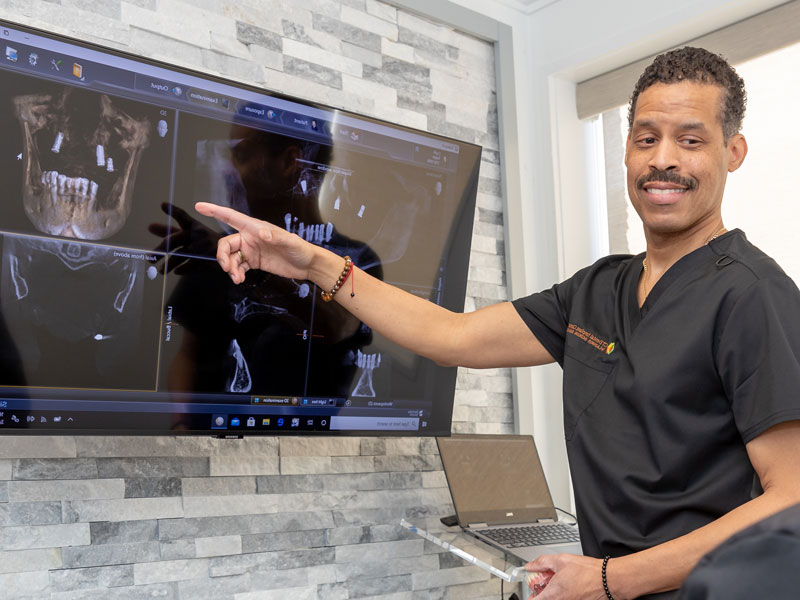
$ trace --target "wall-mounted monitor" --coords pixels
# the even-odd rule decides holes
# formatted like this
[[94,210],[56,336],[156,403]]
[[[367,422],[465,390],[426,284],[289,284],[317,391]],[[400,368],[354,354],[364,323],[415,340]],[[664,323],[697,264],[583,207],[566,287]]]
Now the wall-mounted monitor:
[[336,303],[323,303],[314,284],[251,271],[242,285],[233,285],[214,260],[217,240],[230,232],[221,223],[197,214],[192,207],[200,200],[228,206],[271,222],[344,256],[372,275],[448,309],[463,310],[481,147],[17,25],[0,21],[0,302],[0,434],[264,434],[448,435],[457,373],[397,347],[349,315]]

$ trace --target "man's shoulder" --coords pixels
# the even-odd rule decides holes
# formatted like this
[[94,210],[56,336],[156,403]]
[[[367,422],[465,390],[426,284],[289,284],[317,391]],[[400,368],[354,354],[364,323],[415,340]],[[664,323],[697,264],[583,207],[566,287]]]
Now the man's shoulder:
[[727,235],[711,243],[711,248],[718,256],[717,262],[718,266],[739,265],[733,270],[745,279],[749,279],[753,282],[759,280],[776,278],[781,279],[788,277],[775,260],[748,240],[743,231],[737,229],[732,231]]

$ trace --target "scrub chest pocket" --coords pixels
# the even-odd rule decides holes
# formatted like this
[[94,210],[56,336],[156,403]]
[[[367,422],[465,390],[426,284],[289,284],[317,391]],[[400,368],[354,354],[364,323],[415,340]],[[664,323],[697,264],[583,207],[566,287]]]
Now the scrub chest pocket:
[[593,346],[580,340],[569,340],[565,348],[563,371],[564,422],[566,439],[571,441],[578,423],[583,414],[595,401],[606,386],[611,385],[610,376],[616,365],[616,357],[613,352],[604,352]]

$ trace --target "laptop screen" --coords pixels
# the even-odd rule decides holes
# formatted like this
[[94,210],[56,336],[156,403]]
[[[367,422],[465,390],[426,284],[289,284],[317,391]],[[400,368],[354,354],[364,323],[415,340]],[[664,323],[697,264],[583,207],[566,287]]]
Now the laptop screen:
[[437,438],[444,469],[460,525],[464,527],[474,523],[500,524],[534,522],[538,519],[557,519],[533,438],[526,435],[477,435],[456,435],[446,438]]

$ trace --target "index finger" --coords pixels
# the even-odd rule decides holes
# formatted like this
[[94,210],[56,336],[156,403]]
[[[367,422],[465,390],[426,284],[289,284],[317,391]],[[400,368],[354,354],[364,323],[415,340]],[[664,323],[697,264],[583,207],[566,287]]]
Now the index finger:
[[236,230],[241,231],[249,226],[254,225],[260,221],[233,209],[206,202],[199,202],[195,204],[195,208],[200,214],[217,219],[235,228]]

